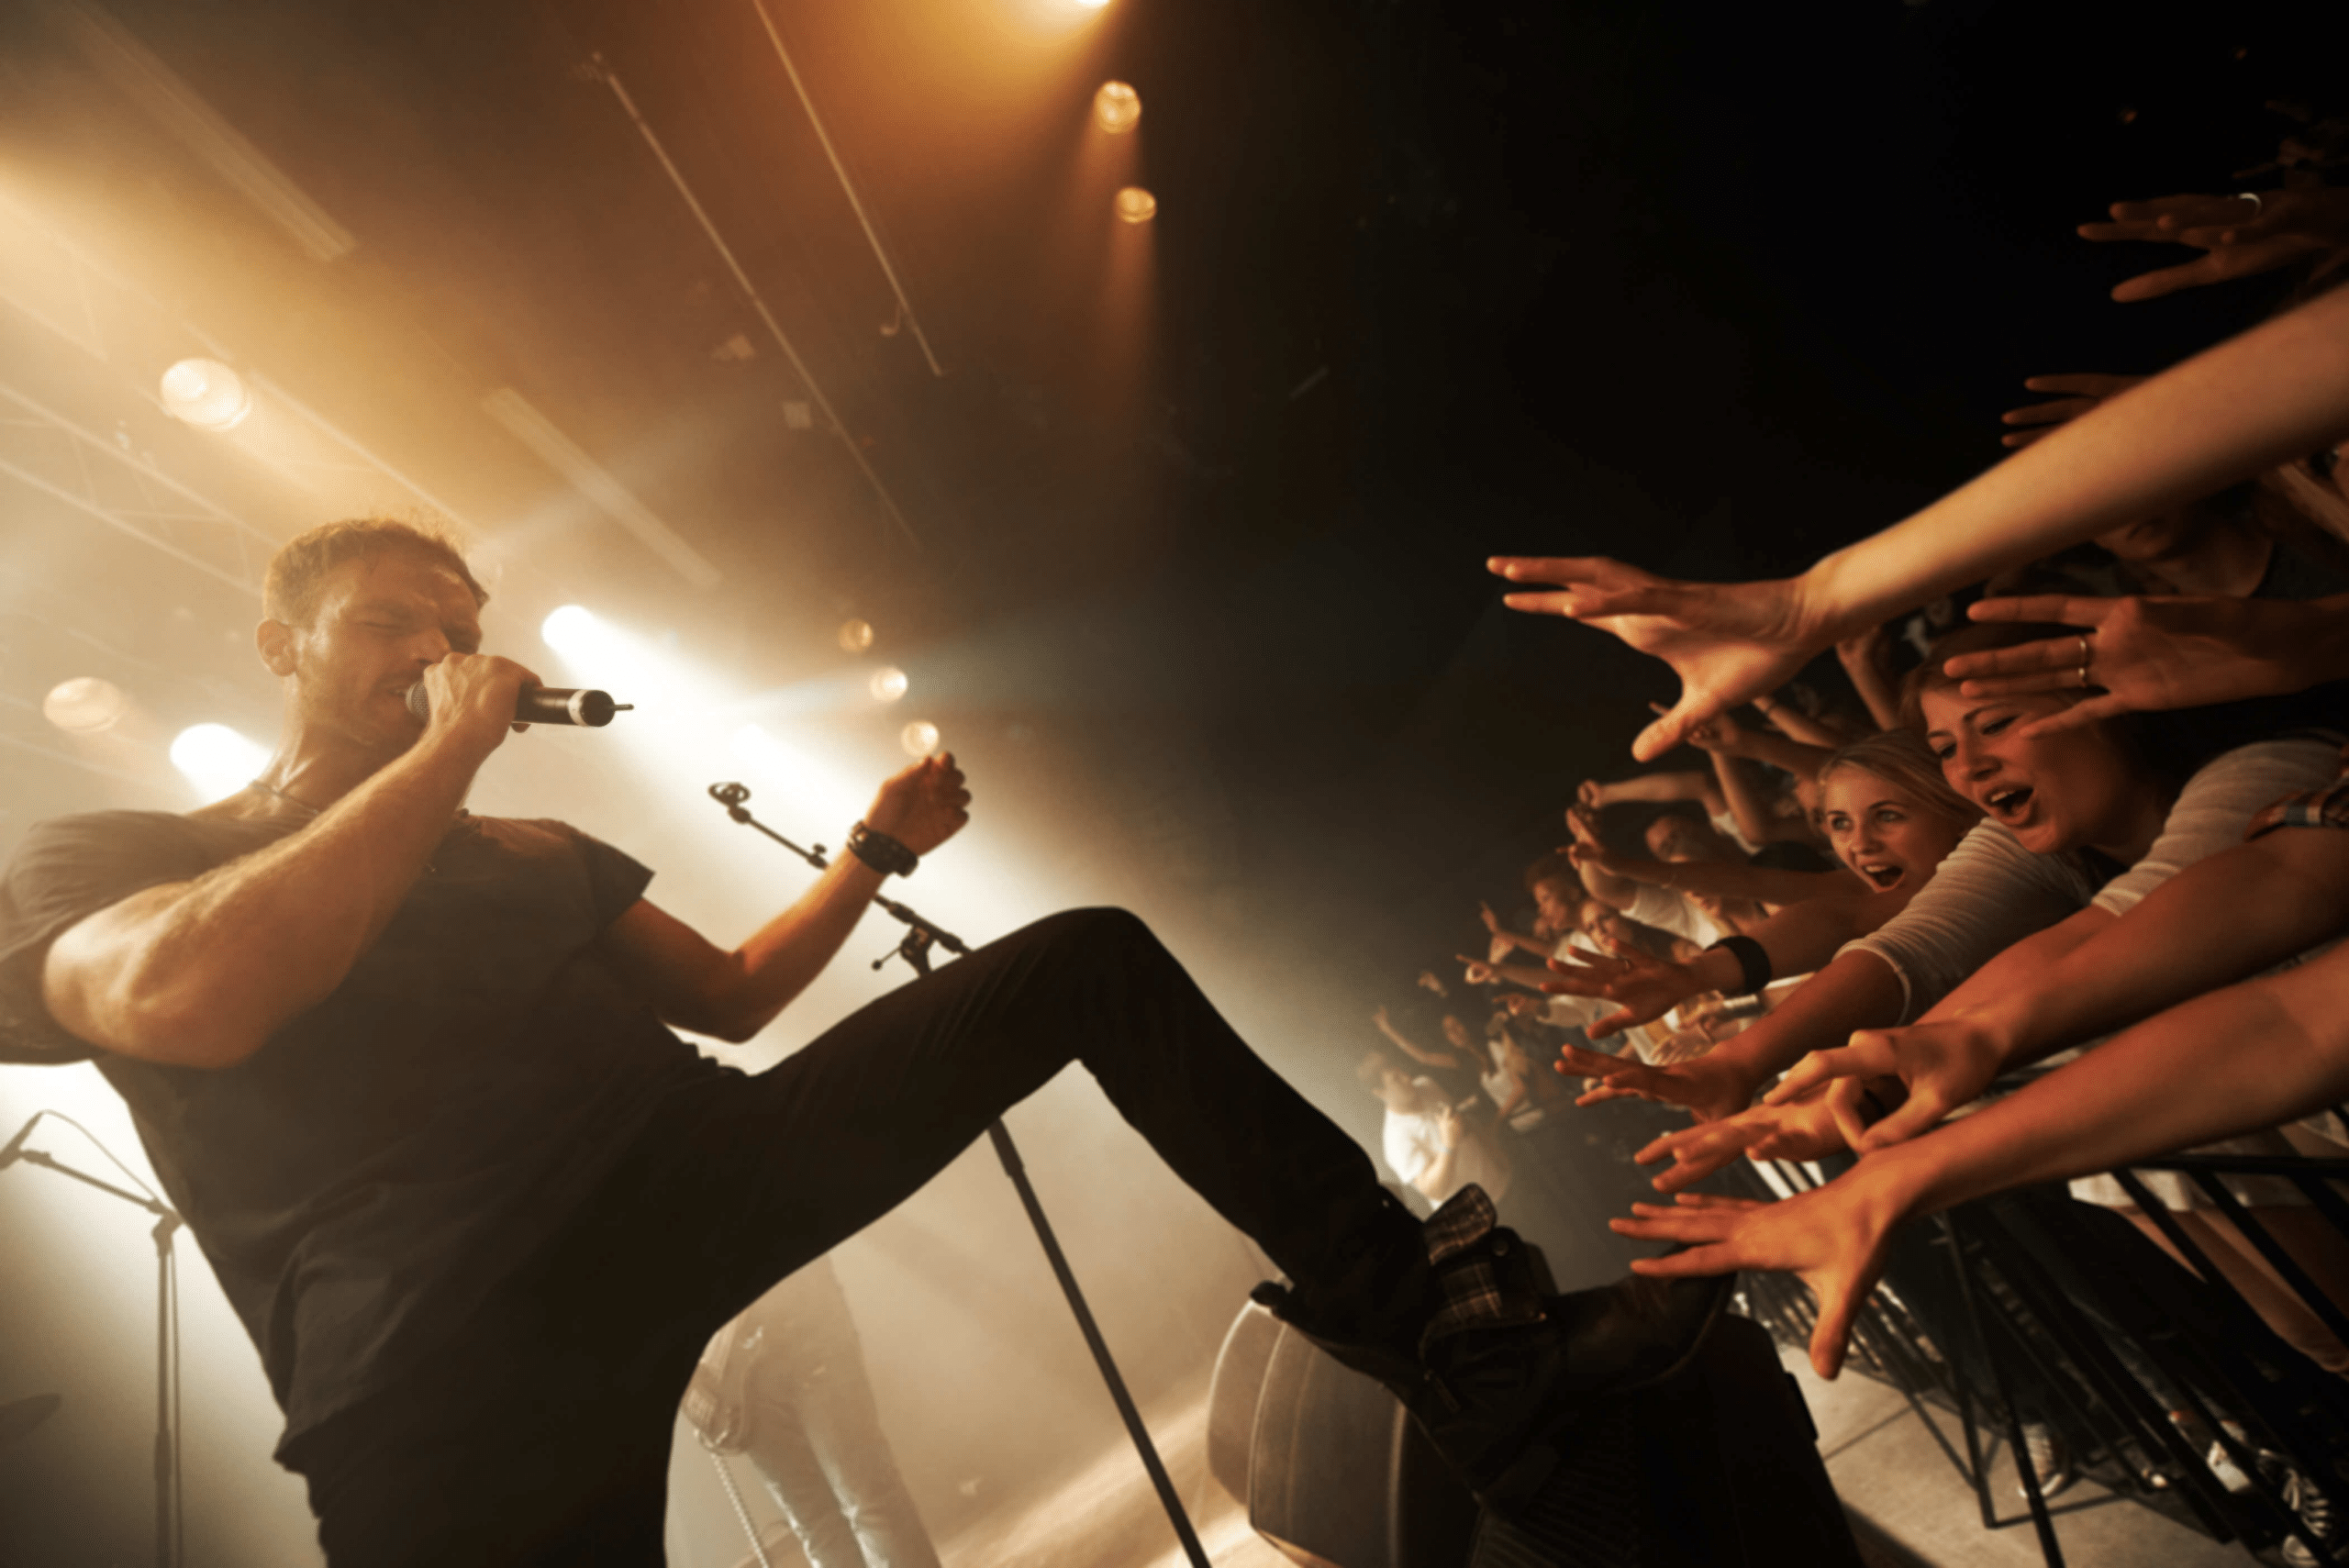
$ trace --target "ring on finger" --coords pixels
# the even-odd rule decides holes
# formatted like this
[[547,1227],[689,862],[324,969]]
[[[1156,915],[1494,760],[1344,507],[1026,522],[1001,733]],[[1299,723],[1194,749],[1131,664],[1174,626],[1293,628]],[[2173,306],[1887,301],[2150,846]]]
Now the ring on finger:
[[2258,217],[2264,211],[2264,199],[2258,193],[2244,191],[2236,194],[2235,199],[2251,201],[2254,205],[2254,218]]

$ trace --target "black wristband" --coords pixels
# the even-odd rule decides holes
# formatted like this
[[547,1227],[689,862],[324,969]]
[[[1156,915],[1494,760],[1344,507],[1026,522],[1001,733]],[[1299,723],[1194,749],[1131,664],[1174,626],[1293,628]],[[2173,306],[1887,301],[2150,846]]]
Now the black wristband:
[[869,867],[884,875],[910,876],[918,865],[918,857],[900,841],[859,821],[852,828],[846,842],[850,851]]
[[1743,935],[1731,935],[1720,939],[1705,951],[1727,950],[1737,958],[1741,972],[1741,981],[1738,995],[1758,993],[1773,980],[1773,966],[1767,951],[1758,940]]

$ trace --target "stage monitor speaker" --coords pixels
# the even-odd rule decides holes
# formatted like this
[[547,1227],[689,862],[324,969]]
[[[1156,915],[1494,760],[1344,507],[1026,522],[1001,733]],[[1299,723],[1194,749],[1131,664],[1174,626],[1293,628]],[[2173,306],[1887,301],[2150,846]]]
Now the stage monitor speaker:
[[[1561,1463],[1543,1495],[1514,1523],[1480,1517],[1473,1499],[1384,1386],[1334,1361],[1258,1307],[1250,1307],[1227,1336],[1209,1399],[1209,1469],[1245,1503],[1252,1526],[1296,1562],[1321,1568],[1861,1568],[1850,1529],[1818,1453],[1808,1409],[1765,1329],[1744,1318],[1724,1318],[1687,1370],[1664,1385],[1591,1403],[1560,1440]],[[1242,1427],[1249,1432],[1244,1452],[1234,1449]]]
[[1384,1385],[1341,1364],[1253,1304],[1233,1323],[1217,1365],[1208,1415],[1210,1472],[1245,1504],[1252,1526],[1292,1560],[1313,1568],[1465,1568],[1478,1509],[1472,1497]]

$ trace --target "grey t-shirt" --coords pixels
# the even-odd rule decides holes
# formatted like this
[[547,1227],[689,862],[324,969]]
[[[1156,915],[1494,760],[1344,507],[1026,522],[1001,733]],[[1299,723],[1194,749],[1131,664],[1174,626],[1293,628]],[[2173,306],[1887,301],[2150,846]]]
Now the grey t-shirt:
[[386,929],[328,999],[289,1022],[246,1061],[223,1070],[170,1066],[97,1050],[61,1029],[43,1006],[39,975],[50,944],[80,919],[149,886],[193,879],[286,836],[287,825],[110,811],[36,825],[0,877],[0,1060],[39,1062],[91,1059],[126,1100],[167,1195],[185,1218],[261,1353],[293,1436],[390,1384],[447,1343],[496,1284],[570,1218],[665,1091],[720,1072],[670,1032],[606,961],[596,938],[641,895],[651,873],[622,853],[562,823],[466,817],[451,831]]

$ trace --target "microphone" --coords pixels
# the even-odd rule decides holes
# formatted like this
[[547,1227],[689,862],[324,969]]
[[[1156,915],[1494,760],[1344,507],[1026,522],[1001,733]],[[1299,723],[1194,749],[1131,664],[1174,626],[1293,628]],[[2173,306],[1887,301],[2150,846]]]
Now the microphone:
[[[632,711],[633,704],[616,703],[607,692],[594,689],[552,688],[534,685],[522,688],[517,696],[514,722],[596,727],[608,726],[617,712]],[[408,690],[406,707],[420,721],[429,720],[430,699],[425,684],[420,681]]]

